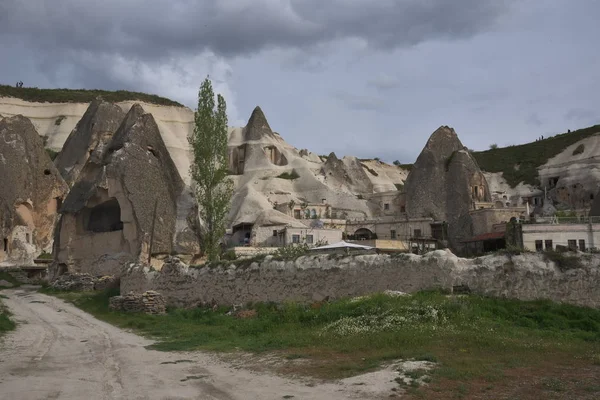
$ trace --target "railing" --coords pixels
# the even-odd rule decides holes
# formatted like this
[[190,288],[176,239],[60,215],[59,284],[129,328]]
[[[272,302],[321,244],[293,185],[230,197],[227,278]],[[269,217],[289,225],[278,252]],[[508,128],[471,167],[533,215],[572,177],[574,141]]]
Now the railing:
[[569,217],[554,216],[552,217],[539,217],[533,218],[528,221],[523,221],[524,224],[577,224],[600,223],[600,216],[591,216]]

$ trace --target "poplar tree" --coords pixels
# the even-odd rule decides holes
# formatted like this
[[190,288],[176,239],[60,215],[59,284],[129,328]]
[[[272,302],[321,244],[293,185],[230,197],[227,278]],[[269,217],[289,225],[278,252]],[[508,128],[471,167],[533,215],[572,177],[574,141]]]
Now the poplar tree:
[[233,192],[233,184],[229,177],[227,158],[228,132],[228,121],[226,111],[226,102],[222,95],[217,94],[217,103],[215,108],[215,97],[210,79],[207,77],[200,87],[198,97],[198,105],[195,115],[195,124],[193,133],[188,137],[193,153],[193,161],[190,168],[191,176],[195,184],[195,192],[199,207],[199,216],[204,223],[201,235],[201,243],[202,252],[208,256],[209,261],[218,260],[220,255],[220,242],[226,231],[226,221],[230,208],[230,203]]

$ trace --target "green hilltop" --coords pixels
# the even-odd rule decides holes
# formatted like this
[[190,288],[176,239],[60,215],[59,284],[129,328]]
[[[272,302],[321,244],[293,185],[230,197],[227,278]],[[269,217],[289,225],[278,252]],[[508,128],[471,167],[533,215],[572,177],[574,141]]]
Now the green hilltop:
[[539,185],[537,168],[544,164],[551,158],[562,152],[569,146],[581,140],[600,132],[600,125],[595,125],[590,127],[581,129],[568,133],[560,134],[537,141],[520,145],[515,145],[502,148],[497,148],[484,151],[471,152],[482,170],[488,172],[502,172],[503,176],[512,188],[522,182],[533,185]]
[[40,89],[36,87],[17,87],[6,85],[0,85],[0,96],[18,98],[26,101],[35,102],[60,103],[89,103],[100,95],[106,102],[139,101],[160,105],[184,107],[183,105],[175,101],[155,95],[121,90],[115,91],[76,89]]

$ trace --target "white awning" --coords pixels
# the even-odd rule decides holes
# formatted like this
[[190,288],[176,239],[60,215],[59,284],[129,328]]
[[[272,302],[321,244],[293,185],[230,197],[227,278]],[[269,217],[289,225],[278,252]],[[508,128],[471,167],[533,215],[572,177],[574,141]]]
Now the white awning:
[[358,249],[369,250],[374,249],[374,247],[355,244],[354,243],[350,243],[343,241],[336,243],[319,247],[316,247],[309,250],[317,250],[336,249],[345,248]]

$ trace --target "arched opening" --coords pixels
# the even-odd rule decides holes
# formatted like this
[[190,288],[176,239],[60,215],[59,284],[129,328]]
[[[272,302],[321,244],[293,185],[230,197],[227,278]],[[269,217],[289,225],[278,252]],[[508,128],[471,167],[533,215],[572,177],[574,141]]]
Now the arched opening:
[[263,151],[264,149],[265,154],[271,163],[280,166],[284,166],[288,164],[286,157],[284,156],[276,146],[271,145],[271,146],[264,147]]
[[353,236],[354,240],[371,240],[376,239],[376,235],[370,230],[366,228],[361,228],[357,230],[356,230]]
[[123,230],[123,223],[121,220],[121,209],[117,200],[113,198],[90,209],[86,209],[85,213],[87,217],[84,222],[85,230],[93,232],[110,232]]
[[316,219],[317,217],[317,213],[315,209],[311,209],[310,214],[312,219]]

